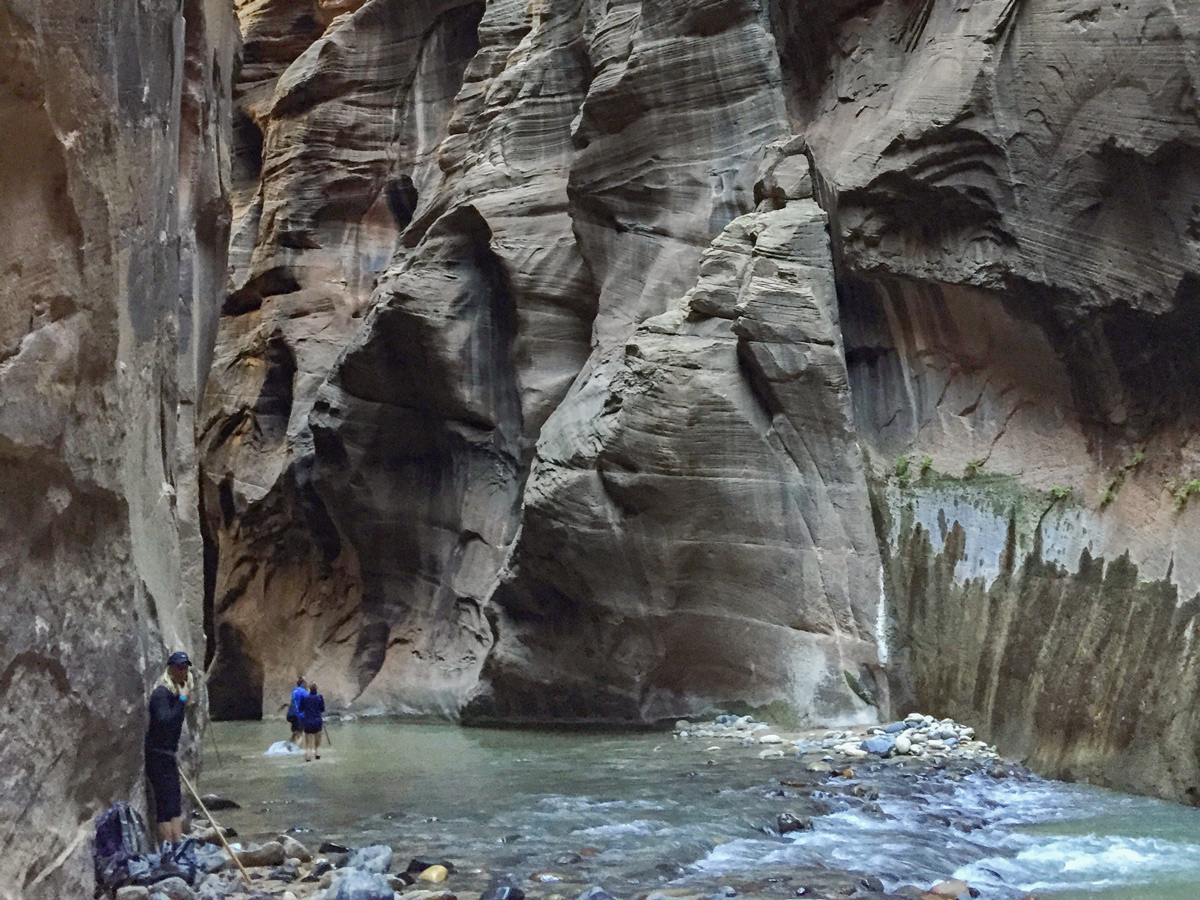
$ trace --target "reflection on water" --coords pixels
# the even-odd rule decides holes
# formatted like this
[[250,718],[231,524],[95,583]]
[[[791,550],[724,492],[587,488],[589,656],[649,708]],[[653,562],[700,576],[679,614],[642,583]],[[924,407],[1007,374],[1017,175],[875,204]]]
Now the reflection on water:
[[[446,725],[369,721],[330,727],[332,742],[318,762],[306,763],[302,757],[264,757],[263,750],[285,733],[284,723],[219,723],[210,730],[221,759],[208,752],[202,787],[241,802],[243,809],[224,812],[222,821],[253,837],[292,828],[314,840],[330,838],[353,846],[385,842],[404,854],[444,857],[467,865],[524,876],[547,872],[630,895],[676,881],[730,878],[741,873],[824,865],[880,876],[888,887],[960,876],[995,898],[1019,897],[1032,890],[1064,900],[1165,900],[1200,897],[1200,812],[1175,805],[1034,779],[997,781],[986,776],[861,766],[858,772],[879,797],[842,778],[811,792],[780,785],[802,769],[794,760],[760,760],[746,747],[675,741],[670,735],[471,730]],[[805,809],[804,803],[817,803],[827,814],[815,817],[813,830],[780,837],[770,830],[780,812]]]

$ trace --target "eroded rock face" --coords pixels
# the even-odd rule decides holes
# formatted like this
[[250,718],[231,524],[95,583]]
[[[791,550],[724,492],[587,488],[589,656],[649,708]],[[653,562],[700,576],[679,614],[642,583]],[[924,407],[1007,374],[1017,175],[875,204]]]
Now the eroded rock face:
[[91,895],[91,817],[115,799],[143,798],[142,751],[147,687],[162,671],[166,648],[202,649],[200,540],[197,517],[193,414],[217,317],[213,284],[223,281],[228,228],[222,173],[228,156],[228,87],[237,37],[222,3],[64,2],[0,3],[0,271],[0,685],[0,816],[6,824],[0,859],[0,895],[50,898]]
[[[1163,687],[1143,708],[1102,701],[1141,639],[1119,610],[1135,600],[1162,615],[1200,589],[1187,484],[1194,471],[1200,176],[1194,54],[1200,12],[1149,0],[1120,8],[1061,0],[837,3],[772,0],[400,4],[375,1],[327,14],[318,3],[255,3],[241,9],[249,56],[242,80],[243,152],[265,136],[239,183],[232,285],[206,419],[205,505],[215,554],[216,671],[246,672],[281,704],[296,669],[310,661],[342,706],[511,718],[657,718],[737,700],[827,719],[867,715],[869,703],[908,703],[980,723],[984,735],[1055,768],[1179,795],[1200,778],[1186,765],[1156,782],[1126,763],[1190,693]],[[1189,605],[1182,604],[1139,681],[1188,667]],[[1097,624],[1083,636],[1063,625],[1068,608]],[[1171,748],[1183,747],[1195,730],[1173,719]]]
[[445,134],[463,69],[475,53],[481,4],[468,2],[370,3],[238,3],[245,58],[235,90],[237,147],[231,254],[232,289],[226,302],[201,428],[206,535],[209,549],[212,707],[216,716],[250,717],[282,710],[298,672],[317,679],[332,704],[346,704],[359,694],[356,648],[365,625],[357,548],[347,544],[313,486],[314,455],[308,417],[318,389],[337,357],[360,326],[374,282],[419,204],[428,204],[442,175],[429,156]]
[[[1188,639],[1194,617],[1196,528],[1185,504],[1172,496],[1193,477],[1196,419],[1188,401],[1198,385],[1194,342],[1200,249],[1195,227],[1200,189],[1194,45],[1200,13],[1151,2],[1116,11],[1097,4],[1029,3],[881,4],[865,16],[824,19],[826,83],[793,96],[814,118],[806,132],[839,224],[844,328],[858,432],[873,461],[875,505],[895,628],[897,691],[977,723],[1006,752],[1027,754],[1044,770],[1177,796],[1195,796],[1200,776],[1188,747],[1197,732],[1175,714],[1193,706]],[[1125,76],[1134,66],[1145,75],[1132,84]]]
[[[604,505],[565,510],[563,481],[596,478],[593,412],[624,388],[627,342],[639,323],[674,306],[696,281],[701,252],[733,218],[752,209],[765,144],[788,133],[782,81],[765,10],[737,2],[690,10],[669,5],[499,4],[489,6],[437,158],[442,181],[425,181],[389,271],[379,281],[370,313],[321,386],[310,414],[297,389],[314,368],[275,351],[292,369],[278,379],[293,386],[289,423],[265,473],[261,449],[245,445],[251,458],[236,464],[237,441],[268,431],[263,381],[229,369],[230,384],[244,396],[242,426],[223,408],[205,426],[222,448],[208,454],[207,482],[231,495],[216,531],[250,533],[238,546],[264,543],[260,513],[296,487],[311,464],[311,500],[329,515],[324,580],[352,567],[355,579],[328,592],[337,613],[314,603],[322,622],[352,623],[338,635],[297,635],[295,660],[321,648],[320,679],[358,709],[457,712],[470,696],[479,715],[514,715],[557,674],[581,687],[555,686],[568,700],[524,711],[539,716],[650,718],[693,706],[739,700],[813,707],[857,717],[865,707],[849,688],[876,663],[871,630],[879,601],[878,560],[868,540],[865,484],[852,441],[832,460],[791,460],[802,448],[771,446],[772,416],[811,428],[798,404],[820,404],[845,429],[844,377],[789,397],[808,356],[788,356],[772,331],[802,326],[741,316],[748,337],[736,338],[731,313],[720,314],[711,390],[741,392],[725,415],[766,471],[763,503],[782,521],[767,530],[747,520],[712,540],[717,547],[777,542],[782,571],[739,603],[750,630],[705,661],[665,676],[680,654],[705,645],[726,626],[721,598],[692,599],[690,613],[672,616],[671,575],[690,564],[666,520],[647,535],[625,529]],[[218,684],[228,647],[231,669],[267,679],[267,692],[284,696],[277,621],[295,615],[297,586],[273,555],[248,559],[221,538],[216,594]],[[249,327],[241,359],[258,369],[271,370],[266,305],[289,304],[291,328],[311,329],[321,315],[299,317],[313,270],[276,262],[323,253],[323,247],[294,250],[261,225],[247,277],[226,308]],[[824,475],[859,499],[822,563],[812,537],[791,549],[788,540],[834,517],[824,484],[803,485]],[[820,260],[819,313],[835,322],[828,239],[820,217],[811,220],[804,252]],[[572,573],[539,571],[555,533],[614,533],[576,548]],[[535,654],[530,673],[492,667],[479,690],[480,669],[498,633],[509,644],[503,655]],[[679,502],[708,476],[682,437],[656,455],[681,454]],[[280,92],[302,76],[332,94],[312,73],[304,50],[278,80],[273,101],[253,107],[290,114]],[[605,585],[615,545],[650,553],[645,570]],[[519,622],[530,610],[577,637],[551,649]],[[275,195],[301,222],[322,215],[300,188]],[[583,676],[554,661],[591,642],[596,664]],[[538,435],[585,451],[543,466]],[[261,194],[271,198],[273,141],[267,136]],[[423,160],[399,159],[394,171],[418,184]],[[728,548],[696,571],[696,584],[728,563]],[[662,619],[680,632],[665,644],[645,637]],[[710,412],[702,396],[674,400],[698,418]],[[259,578],[293,595],[283,602],[258,594]],[[559,601],[563,586],[582,617],[598,619],[590,631]],[[841,366],[835,325],[827,323],[819,340],[828,342]],[[612,697],[590,696],[597,677],[613,682]],[[740,492],[717,485],[715,503],[732,503]],[[630,592],[663,594],[641,611]],[[692,687],[687,673],[706,666],[715,674]],[[292,508],[278,518],[294,549]],[[841,558],[857,546],[866,552],[860,565]],[[684,621],[710,623],[689,639]],[[358,53],[343,65],[363,67],[370,54]],[[738,346],[754,374],[741,372]],[[316,171],[293,165],[301,180]],[[646,547],[663,542],[662,559]]]
[[524,525],[511,574],[493,597],[498,643],[484,668],[485,686],[468,707],[470,717],[546,720],[592,717],[649,721],[722,704],[772,705],[808,720],[845,721],[874,714],[862,685],[873,685],[878,661],[873,628],[881,609],[879,562],[866,496],[865,475],[853,430],[825,213],[813,201],[806,157],[791,155],[779,162],[764,181],[778,190],[757,212],[734,219],[701,258],[699,283],[666,313],[646,320],[627,341],[609,382],[588,381],[558,410],[544,429],[525,495]]

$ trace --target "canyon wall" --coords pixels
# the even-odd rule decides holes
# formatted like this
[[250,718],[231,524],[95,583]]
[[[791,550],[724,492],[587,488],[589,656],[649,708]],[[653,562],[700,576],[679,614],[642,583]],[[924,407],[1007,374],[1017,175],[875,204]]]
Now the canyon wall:
[[1190,798],[1200,789],[1191,653],[1197,572],[1195,339],[1200,282],[1200,132],[1196,88],[1200,11],[1151,0],[1114,7],[1076,0],[809,2],[805,0],[449,2],[271,0],[238,4],[245,51],[237,89],[232,272],[200,428],[214,711],[229,717],[279,713],[296,673],[310,674],[343,710],[444,714],[478,721],[651,720],[739,704],[797,720],[854,721],[915,706],[972,720],[987,737],[1049,771]]
[[1200,580],[1196,565],[1197,420],[1192,400],[1200,383],[1195,344],[1200,297],[1200,146],[1195,53],[1200,12],[1152,2],[1118,10],[1093,3],[922,3],[847,22],[807,137],[830,190],[840,252],[842,313],[858,436],[872,461],[874,508],[895,630],[897,699],[970,720],[999,745],[1051,773],[1200,801],[1192,637]]
[[225,5],[210,0],[101,2],[0,1],[0,385],[0,804],[0,897],[91,896],[91,818],[115,799],[143,799],[142,747],[148,686],[161,672],[169,648],[202,652],[202,564],[193,419],[207,371],[226,268],[228,119],[237,34]]

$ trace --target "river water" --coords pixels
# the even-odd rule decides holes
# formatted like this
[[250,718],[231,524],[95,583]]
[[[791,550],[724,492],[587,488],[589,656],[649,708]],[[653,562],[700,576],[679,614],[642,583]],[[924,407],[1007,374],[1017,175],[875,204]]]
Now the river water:
[[[888,889],[958,876],[998,900],[1018,898],[1031,891],[1058,900],[1197,900],[1200,896],[1200,809],[1031,777],[995,778],[967,766],[939,770],[887,764],[859,765],[851,780],[809,773],[794,758],[758,760],[755,748],[674,739],[670,734],[508,731],[372,720],[333,725],[320,761],[264,755],[266,747],[287,735],[285,723],[218,723],[211,726],[201,788],[241,803],[217,817],[251,839],[290,829],[309,844],[329,839],[354,847],[385,842],[401,856],[444,858],[480,874],[504,873],[545,886],[533,894],[570,893],[581,884],[600,884],[621,898],[657,889],[735,887],[740,894],[791,896],[811,877],[829,868],[879,877]],[[780,812],[813,815],[813,829],[780,836],[773,831]]]

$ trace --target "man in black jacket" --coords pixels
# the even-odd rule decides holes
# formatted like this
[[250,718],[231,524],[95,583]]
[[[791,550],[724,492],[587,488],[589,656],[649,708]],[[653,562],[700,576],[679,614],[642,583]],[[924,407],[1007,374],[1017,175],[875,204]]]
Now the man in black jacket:
[[153,792],[160,841],[178,841],[182,839],[182,801],[180,780],[176,755],[193,682],[190,671],[191,661],[186,653],[178,651],[170,655],[166,670],[152,691],[149,702],[149,722],[145,740],[145,770]]

